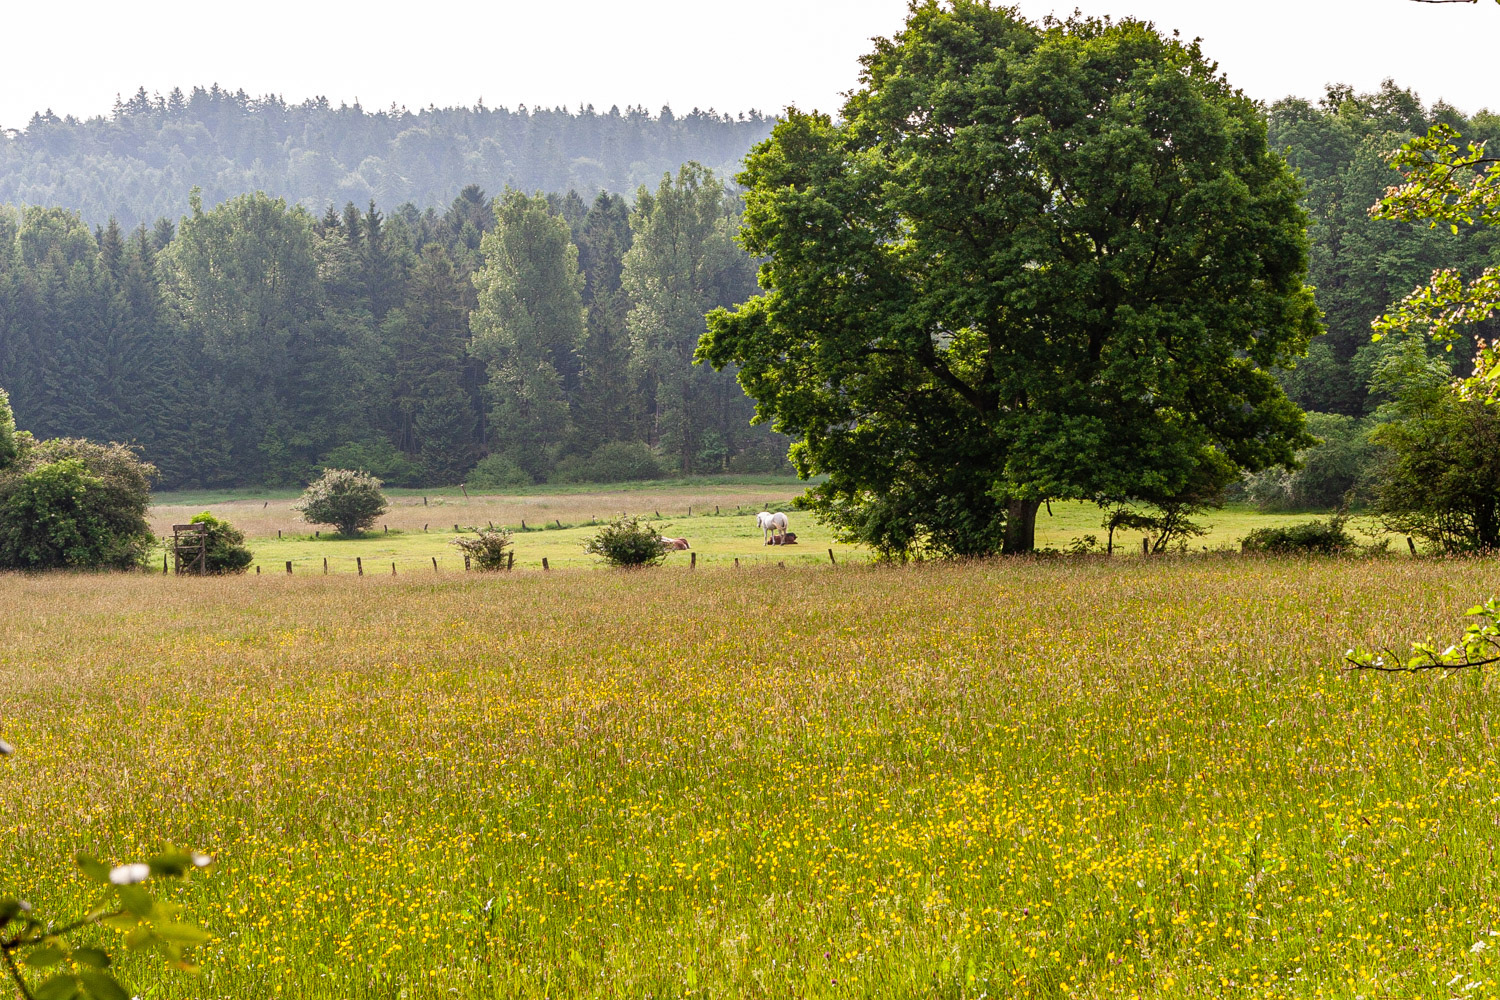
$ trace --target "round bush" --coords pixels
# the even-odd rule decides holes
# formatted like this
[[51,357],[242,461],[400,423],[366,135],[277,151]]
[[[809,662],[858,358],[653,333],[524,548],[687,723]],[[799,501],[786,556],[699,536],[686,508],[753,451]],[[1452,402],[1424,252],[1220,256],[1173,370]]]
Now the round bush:
[[244,533],[228,522],[217,518],[208,511],[192,516],[189,523],[206,525],[206,570],[212,574],[244,573],[253,560],[253,554],[246,545]]
[[602,527],[600,531],[584,545],[586,553],[604,558],[610,565],[620,567],[639,567],[659,565],[672,550],[662,542],[659,528],[639,517],[622,514]]
[[117,444],[103,445],[80,439],[55,439],[33,444],[26,435],[18,435],[17,458],[0,476],[0,567],[35,569],[63,567],[88,568],[131,568],[143,564],[156,542],[146,519],[155,467],[141,461],[131,448]]
[[364,472],[342,469],[327,469],[321,478],[307,488],[294,508],[302,512],[304,519],[310,523],[333,525],[340,534],[351,535],[371,526],[389,507],[381,488],[382,481]]

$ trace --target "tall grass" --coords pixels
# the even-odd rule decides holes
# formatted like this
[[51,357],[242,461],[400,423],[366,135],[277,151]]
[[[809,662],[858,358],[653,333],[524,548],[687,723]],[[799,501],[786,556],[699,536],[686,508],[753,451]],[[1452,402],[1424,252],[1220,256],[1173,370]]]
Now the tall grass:
[[1357,678],[1337,669],[1344,648],[1452,632],[1467,605],[1500,589],[1494,562],[1139,560],[826,568],[375,578],[168,579],[139,576],[0,577],[0,728],[19,750],[0,770],[0,886],[68,911],[87,895],[66,860],[76,850],[129,859],[170,841],[214,853],[219,870],[186,890],[190,911],[217,934],[197,983],[126,966],[142,997],[1471,996],[1493,991],[1500,938],[1500,801],[1490,676]]

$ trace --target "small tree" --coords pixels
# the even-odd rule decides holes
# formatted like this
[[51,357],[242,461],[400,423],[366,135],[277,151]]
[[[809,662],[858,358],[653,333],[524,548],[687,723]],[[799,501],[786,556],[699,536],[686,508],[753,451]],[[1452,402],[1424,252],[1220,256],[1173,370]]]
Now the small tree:
[[509,568],[508,558],[513,536],[510,530],[485,528],[480,530],[476,537],[460,537],[453,540],[452,544],[473,561],[480,571],[495,571]]
[[319,480],[309,485],[294,508],[301,512],[308,523],[333,525],[340,535],[353,535],[370,526],[388,509],[388,502],[381,489],[382,481],[362,471],[327,469]]
[[191,523],[205,525],[206,543],[205,563],[208,573],[222,574],[243,573],[253,560],[253,554],[245,544],[245,534],[228,522],[217,518],[206,511],[191,517]]
[[586,553],[604,558],[610,565],[620,567],[641,567],[659,565],[672,550],[663,543],[659,529],[639,516],[622,514],[605,525],[583,546]]

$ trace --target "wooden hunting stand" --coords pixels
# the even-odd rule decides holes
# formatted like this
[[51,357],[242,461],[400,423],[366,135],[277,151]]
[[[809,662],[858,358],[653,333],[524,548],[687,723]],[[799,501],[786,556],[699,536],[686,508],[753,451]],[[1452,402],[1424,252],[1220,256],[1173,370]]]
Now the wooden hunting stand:
[[207,524],[173,524],[173,548],[175,571],[178,575],[193,573],[206,576],[206,564]]

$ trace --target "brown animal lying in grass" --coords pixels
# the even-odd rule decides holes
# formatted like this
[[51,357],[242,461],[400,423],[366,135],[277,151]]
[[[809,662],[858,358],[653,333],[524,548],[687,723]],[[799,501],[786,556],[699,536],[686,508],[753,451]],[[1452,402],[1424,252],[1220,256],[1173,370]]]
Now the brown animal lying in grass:
[[663,546],[678,551],[689,550],[690,546],[688,542],[685,538],[670,538],[660,535],[659,540]]
[[767,539],[765,544],[770,545],[792,545],[797,544],[797,536],[795,532],[787,532],[780,535],[774,535]]

